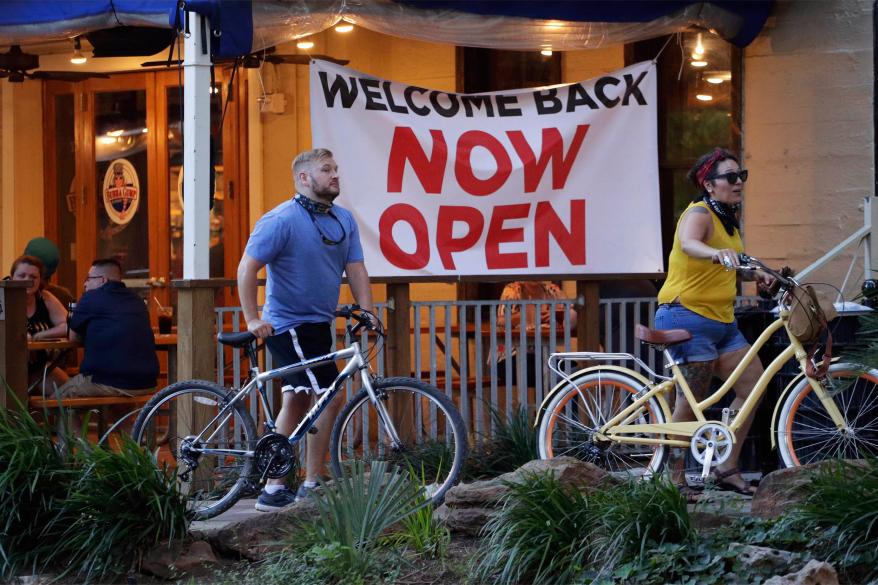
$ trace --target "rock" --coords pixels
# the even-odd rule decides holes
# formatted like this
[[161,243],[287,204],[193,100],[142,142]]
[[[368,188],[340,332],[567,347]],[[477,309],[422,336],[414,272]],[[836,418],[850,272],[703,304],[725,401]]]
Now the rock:
[[201,540],[179,543],[175,543],[170,546],[166,543],[157,546],[147,552],[142,562],[141,570],[164,579],[174,579],[184,576],[195,576],[211,574],[222,566],[209,543]]
[[[802,466],[777,470],[765,476],[760,483],[751,503],[751,515],[763,518],[775,518],[790,510],[794,506],[805,500],[809,492],[808,486],[811,476],[823,466],[836,465],[838,461],[824,461],[819,463],[807,464]],[[863,465],[863,461],[846,461],[856,465]]]
[[595,465],[570,457],[559,457],[548,460],[533,460],[516,470],[493,479],[458,485],[450,489],[446,495],[444,504],[435,511],[434,517],[446,524],[451,531],[472,535],[478,535],[484,525],[502,502],[509,490],[505,483],[522,483],[526,477],[533,474],[552,473],[562,484],[575,487],[583,491],[589,491],[599,487],[622,482]]
[[310,497],[279,511],[260,514],[242,521],[230,524],[204,535],[217,552],[224,556],[242,557],[251,560],[263,560],[269,553],[279,550],[283,547],[282,539],[284,534],[295,533],[302,519],[317,517],[316,503]]
[[763,585],[838,585],[839,582],[837,574],[833,566],[828,563],[815,560],[810,560],[800,571],[780,576],[775,576],[765,581]]
[[764,574],[770,574],[790,570],[800,557],[797,554],[787,551],[752,545],[739,545],[737,559],[744,565]]

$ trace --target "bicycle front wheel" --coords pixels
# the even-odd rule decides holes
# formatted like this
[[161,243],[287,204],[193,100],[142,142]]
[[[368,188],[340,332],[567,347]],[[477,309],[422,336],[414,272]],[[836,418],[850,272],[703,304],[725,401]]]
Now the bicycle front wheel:
[[792,467],[834,458],[859,459],[878,456],[878,370],[871,369],[864,371],[851,364],[837,364],[830,367],[826,389],[842,415],[845,425],[843,429],[838,428],[805,378],[790,392],[783,404],[777,423],[776,431],[780,456],[785,466]]
[[[597,440],[594,435],[605,424],[632,404],[643,385],[637,379],[619,372],[597,372],[586,374],[573,380],[573,384],[562,388],[549,402],[538,429],[538,444],[540,457],[544,459],[565,455],[595,464],[615,475],[649,476],[662,470],[669,449],[664,445],[646,442],[638,444],[637,439],[658,440],[664,439],[664,435],[655,433],[625,434],[635,442],[621,442],[613,440]],[[629,424],[661,424],[666,423],[664,413],[654,396],[629,417]]]
[[175,472],[180,490],[186,496],[193,519],[200,520],[214,517],[230,508],[243,494],[249,483],[253,469],[252,451],[256,443],[256,430],[252,418],[240,402],[218,416],[231,399],[228,390],[214,383],[198,380],[181,381],[167,387],[156,394],[141,411],[133,428],[132,437],[140,445],[154,454],[160,466],[166,464],[168,472]]
[[[335,422],[331,437],[331,463],[333,472],[337,477],[356,460],[362,461],[367,470],[374,461],[384,461],[396,466],[421,485],[425,494],[438,506],[449,488],[456,483],[468,449],[466,428],[462,418],[452,401],[435,387],[411,378],[388,378],[375,380],[373,386],[379,404],[373,405],[366,390],[362,389],[343,408]],[[400,439],[400,444],[394,444],[377,409],[386,412]]]

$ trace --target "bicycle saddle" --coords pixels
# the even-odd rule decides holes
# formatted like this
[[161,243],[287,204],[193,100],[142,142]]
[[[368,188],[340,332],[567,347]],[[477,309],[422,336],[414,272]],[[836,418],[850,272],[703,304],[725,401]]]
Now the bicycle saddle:
[[256,339],[254,335],[248,331],[242,332],[222,332],[217,336],[217,340],[222,344],[233,347],[240,348],[246,347],[249,344]]
[[689,340],[693,337],[690,332],[682,329],[660,330],[653,330],[639,324],[635,326],[635,336],[643,342],[652,345],[658,345],[669,346],[681,343]]

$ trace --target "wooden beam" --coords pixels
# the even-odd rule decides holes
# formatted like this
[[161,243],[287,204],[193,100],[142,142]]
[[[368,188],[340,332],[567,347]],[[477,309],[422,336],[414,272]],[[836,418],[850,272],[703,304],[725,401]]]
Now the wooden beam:
[[[411,371],[411,316],[410,287],[408,283],[395,283],[387,285],[387,298],[391,302],[392,309],[388,311],[386,348],[387,356],[386,371],[387,376],[409,376]],[[410,438],[414,436],[414,401],[410,400],[391,400],[389,404],[390,413],[401,438]]]
[[26,322],[26,288],[30,285],[30,281],[22,281],[0,280],[0,378],[0,408],[14,406],[15,400],[6,394],[10,390],[18,399],[23,407],[27,406],[28,358]]
[[600,331],[599,282],[594,280],[577,280],[577,299],[581,305],[578,309],[576,332],[577,332],[577,351],[598,351],[600,347]]

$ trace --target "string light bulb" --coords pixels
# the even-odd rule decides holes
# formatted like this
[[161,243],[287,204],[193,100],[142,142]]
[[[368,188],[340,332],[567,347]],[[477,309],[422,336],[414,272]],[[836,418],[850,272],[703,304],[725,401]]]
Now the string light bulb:
[[74,38],[74,51],[70,59],[70,63],[77,65],[81,65],[87,63],[87,58],[82,54],[81,49],[81,45],[79,37]]
[[689,64],[693,67],[700,68],[706,67],[708,64],[708,62],[703,60],[694,60]]
[[695,96],[698,100],[706,102],[711,101],[713,100],[713,96],[708,94],[698,94]]
[[297,42],[297,48],[305,50],[310,49],[314,47],[314,42],[309,40],[301,40]]
[[705,50],[702,41],[702,34],[698,32],[696,44],[694,49],[693,56],[694,59],[700,59],[705,54]]

